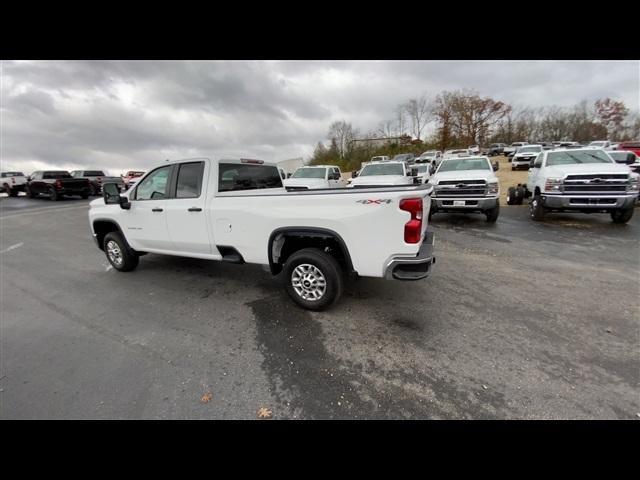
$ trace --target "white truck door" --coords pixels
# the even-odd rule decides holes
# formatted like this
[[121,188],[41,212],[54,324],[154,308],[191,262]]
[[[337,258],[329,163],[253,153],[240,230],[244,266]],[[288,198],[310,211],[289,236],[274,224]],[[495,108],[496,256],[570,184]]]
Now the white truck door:
[[122,210],[123,220],[126,236],[133,248],[142,250],[150,249],[173,250],[173,246],[168,234],[165,207],[168,194],[172,168],[171,164],[156,169],[149,174],[135,187],[130,196],[131,209],[127,210]]
[[175,251],[194,254],[212,254],[211,241],[209,237],[205,204],[210,167],[210,163],[203,160],[180,163],[175,165],[176,170],[174,174],[175,180],[171,189],[170,196],[165,205],[169,235]]

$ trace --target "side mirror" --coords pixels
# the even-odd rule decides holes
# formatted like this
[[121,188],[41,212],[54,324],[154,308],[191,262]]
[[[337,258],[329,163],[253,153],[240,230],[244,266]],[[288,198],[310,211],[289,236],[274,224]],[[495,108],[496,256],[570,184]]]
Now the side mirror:
[[117,183],[104,183],[103,186],[103,197],[106,204],[119,204],[122,209],[130,209],[131,205],[127,197],[120,196],[120,191]]
[[434,174],[436,169],[435,166],[436,165],[431,164],[429,168],[430,174]]
[[290,178],[292,175],[292,173],[287,173],[287,178]]
[[631,153],[630,153],[627,155],[626,164],[630,165],[635,163],[636,158],[635,154]]
[[358,175],[358,171],[354,171],[353,173],[352,171],[352,178],[356,178]]
[[493,163],[493,171],[498,171],[499,169],[499,164],[497,161]]

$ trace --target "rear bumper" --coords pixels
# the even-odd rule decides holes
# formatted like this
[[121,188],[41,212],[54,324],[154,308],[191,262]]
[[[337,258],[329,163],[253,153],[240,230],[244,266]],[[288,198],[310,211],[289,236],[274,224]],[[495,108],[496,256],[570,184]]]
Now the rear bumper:
[[621,196],[615,195],[566,195],[543,195],[542,200],[543,206],[547,208],[569,210],[574,209],[578,210],[591,209],[599,210],[606,209],[613,209],[628,208],[633,206],[638,195],[634,194]]
[[386,268],[384,278],[408,281],[424,279],[431,273],[431,267],[436,261],[433,251],[434,245],[434,235],[432,231],[427,231],[423,242],[416,257],[395,257],[390,260]]

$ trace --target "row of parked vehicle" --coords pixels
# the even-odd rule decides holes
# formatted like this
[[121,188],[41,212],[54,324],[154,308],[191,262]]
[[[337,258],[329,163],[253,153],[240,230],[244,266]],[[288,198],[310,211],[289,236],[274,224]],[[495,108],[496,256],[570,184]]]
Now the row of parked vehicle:
[[122,192],[132,186],[145,173],[141,171],[130,171],[125,175],[118,177],[107,176],[102,170],[75,170],[70,172],[65,170],[44,170],[33,172],[29,177],[18,171],[6,172],[1,172],[0,192],[4,192],[13,197],[17,196],[21,192],[25,192],[29,197],[34,198],[41,196],[45,196],[55,201],[70,196],[78,196],[86,200],[89,196],[102,195],[102,185],[108,183],[115,183]]

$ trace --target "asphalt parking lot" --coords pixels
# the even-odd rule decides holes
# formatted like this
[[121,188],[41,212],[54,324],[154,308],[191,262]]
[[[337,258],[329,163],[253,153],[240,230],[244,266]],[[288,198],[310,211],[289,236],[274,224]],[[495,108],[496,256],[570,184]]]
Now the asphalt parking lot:
[[275,419],[638,419],[640,415],[640,209],[628,225],[613,225],[608,215],[554,214],[540,224],[528,219],[526,206],[503,207],[496,225],[487,225],[483,216],[434,215],[437,263],[429,280],[405,283],[363,278],[348,285],[342,301],[327,312],[313,313],[295,307],[276,280],[260,267],[151,255],[143,257],[136,272],[116,273],[93,243],[87,219],[87,200],[57,201],[20,198],[0,198],[1,322],[0,416],[4,419],[47,418],[254,419],[260,407],[268,407]]

